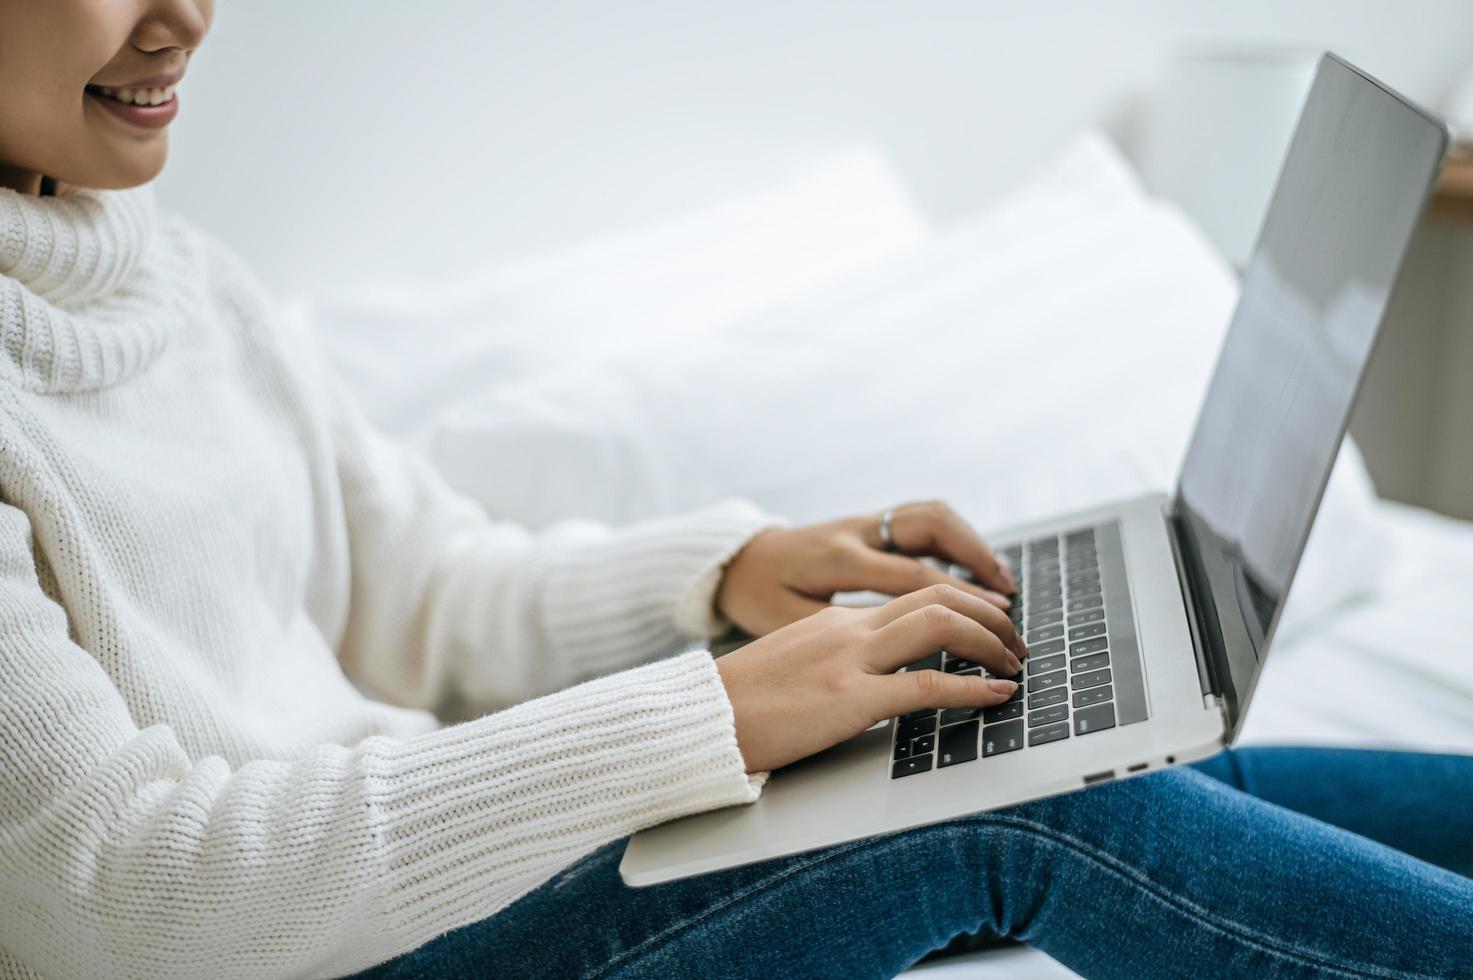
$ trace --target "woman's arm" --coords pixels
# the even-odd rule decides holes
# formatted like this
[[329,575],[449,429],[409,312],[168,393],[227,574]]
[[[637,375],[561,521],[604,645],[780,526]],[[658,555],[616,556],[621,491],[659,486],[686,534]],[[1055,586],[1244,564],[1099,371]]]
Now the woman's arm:
[[[669,653],[691,639],[705,639],[720,626],[712,604],[722,565],[759,530],[781,523],[749,504],[734,500],[680,516],[614,529],[588,521],[566,522],[536,535],[510,522],[492,520],[479,505],[455,492],[418,454],[377,431],[337,379],[322,371],[348,533],[352,589],[348,620],[339,658],[356,681],[393,702],[433,708],[452,695],[483,707],[509,704]],[[517,466],[516,460],[487,460],[487,465]]]
[[710,655],[700,652],[650,664],[430,734],[406,739],[370,738],[351,748],[326,744],[293,761],[254,761],[234,767],[219,757],[193,758],[169,725],[137,726],[123,694],[130,675],[114,676],[69,637],[66,614],[40,588],[30,551],[30,525],[23,511],[0,505],[0,945],[45,976],[220,976],[338,975],[401,953],[439,933],[490,915],[580,855],[623,834],[685,813],[751,800],[757,784],[745,774],[728,701]]

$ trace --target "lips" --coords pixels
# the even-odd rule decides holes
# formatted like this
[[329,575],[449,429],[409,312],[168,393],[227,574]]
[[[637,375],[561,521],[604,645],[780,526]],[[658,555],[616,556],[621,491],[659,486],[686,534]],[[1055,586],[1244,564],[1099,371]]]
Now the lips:
[[154,87],[117,87],[90,85],[86,86],[86,96],[115,117],[133,126],[150,129],[157,129],[168,125],[178,113],[177,84]]

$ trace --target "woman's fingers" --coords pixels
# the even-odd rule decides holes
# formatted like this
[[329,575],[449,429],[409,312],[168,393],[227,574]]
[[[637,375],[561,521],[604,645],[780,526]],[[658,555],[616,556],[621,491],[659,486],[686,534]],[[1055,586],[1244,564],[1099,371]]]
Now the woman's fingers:
[[910,557],[869,550],[861,558],[859,571],[865,579],[867,589],[898,596],[913,592],[932,585],[946,584],[979,597],[997,607],[1007,609],[1012,602],[1003,594],[965,581]]
[[[946,583],[942,583],[902,595],[870,612],[870,622],[875,629],[886,625],[908,614],[934,604],[945,606],[977,622],[998,637],[1004,645],[1020,658],[1026,655],[1026,645],[1008,616],[994,604],[980,599],[973,594]],[[915,659],[935,651],[924,651]]]
[[969,675],[946,674],[932,669],[900,673],[874,679],[879,701],[875,713],[877,717],[893,717],[928,708],[940,709],[949,708],[986,707],[1007,701],[1015,693],[1016,685],[1013,681]]
[[988,547],[978,533],[947,504],[938,501],[907,506],[896,511],[892,526],[897,545],[907,553],[933,555],[968,567],[981,585],[1008,594],[1016,592],[1016,584],[1010,571]]
[[870,662],[873,667],[885,672],[893,671],[937,651],[943,650],[984,666],[993,673],[1012,677],[1021,670],[1021,661],[1004,643],[998,635],[974,619],[946,605],[932,604],[906,613],[875,631]]

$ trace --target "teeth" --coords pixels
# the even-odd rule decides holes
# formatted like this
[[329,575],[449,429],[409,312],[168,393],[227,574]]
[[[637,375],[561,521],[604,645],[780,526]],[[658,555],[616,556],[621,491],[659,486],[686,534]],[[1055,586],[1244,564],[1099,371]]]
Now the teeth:
[[148,89],[114,88],[99,86],[95,90],[100,94],[125,104],[145,106],[158,106],[169,102],[174,98],[177,86]]

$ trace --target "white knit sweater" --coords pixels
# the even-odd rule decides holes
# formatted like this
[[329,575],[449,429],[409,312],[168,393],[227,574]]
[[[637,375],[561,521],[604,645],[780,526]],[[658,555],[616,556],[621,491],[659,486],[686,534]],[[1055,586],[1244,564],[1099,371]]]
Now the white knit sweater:
[[[0,977],[336,975],[369,966],[499,910],[599,844],[678,815],[754,799],[760,783],[744,774],[728,701],[709,654],[699,651],[637,666],[713,629],[711,598],[721,564],[770,519],[741,502],[617,531],[581,522],[536,535],[493,519],[449,490],[419,458],[377,434],[325,369],[310,337],[289,335],[240,263],[201,233],[156,211],[150,191],[84,192],[54,200],[0,190]],[[428,711],[453,700],[497,713],[443,728]]]

